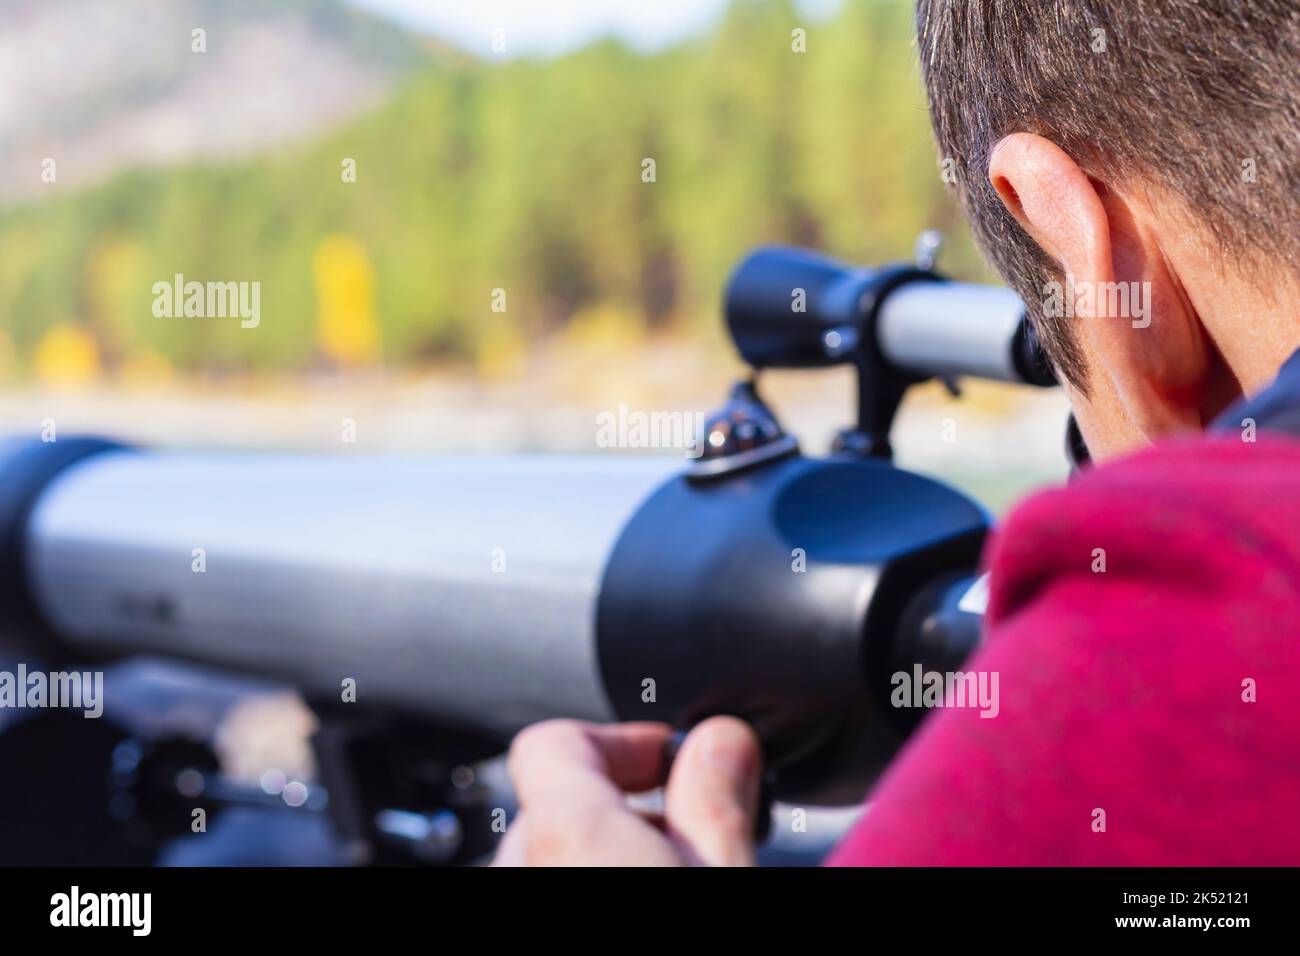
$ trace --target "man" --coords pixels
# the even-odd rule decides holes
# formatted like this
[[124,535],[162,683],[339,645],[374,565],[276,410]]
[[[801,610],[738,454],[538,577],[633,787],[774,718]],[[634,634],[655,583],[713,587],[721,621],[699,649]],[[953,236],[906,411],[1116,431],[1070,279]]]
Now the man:
[[[957,193],[988,256],[1035,313],[1041,337],[1068,393],[1096,466],[1065,488],[1037,496],[1012,513],[985,557],[993,580],[987,640],[968,668],[1000,673],[1001,711],[993,721],[954,707],[932,715],[878,784],[869,810],[831,860],[851,864],[1300,864],[1300,543],[1300,8],[1291,0],[920,0],[918,48],[941,156],[959,171]],[[501,847],[501,863],[748,864],[761,761],[755,736],[740,721],[717,717],[693,729],[668,773],[662,754],[669,729],[652,723],[602,727],[559,721],[525,730],[509,758],[523,811]],[[627,808],[623,794],[661,786],[667,773],[664,821],[649,821]]]

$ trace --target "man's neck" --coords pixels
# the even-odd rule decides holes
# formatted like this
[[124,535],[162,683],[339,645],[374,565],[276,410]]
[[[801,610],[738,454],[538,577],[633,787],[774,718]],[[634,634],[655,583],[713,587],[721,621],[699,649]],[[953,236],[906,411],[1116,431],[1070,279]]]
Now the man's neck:
[[1246,396],[1254,395],[1272,383],[1281,367],[1300,347],[1300,283],[1290,283],[1292,288],[1261,289],[1248,276],[1223,282],[1215,289],[1203,291],[1208,306],[1201,314],[1206,329]]

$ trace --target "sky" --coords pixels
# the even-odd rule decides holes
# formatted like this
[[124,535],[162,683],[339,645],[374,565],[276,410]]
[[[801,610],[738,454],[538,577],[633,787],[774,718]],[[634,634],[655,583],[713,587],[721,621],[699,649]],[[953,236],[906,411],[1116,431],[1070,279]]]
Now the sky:
[[[719,19],[729,0],[348,0],[352,4],[389,17],[413,29],[445,38],[470,51],[501,56],[491,48],[493,31],[504,30],[506,56],[561,54],[578,47],[595,38],[614,34],[641,50],[656,49],[708,28]],[[798,7],[810,17],[827,16],[839,7],[841,0],[796,0]]]

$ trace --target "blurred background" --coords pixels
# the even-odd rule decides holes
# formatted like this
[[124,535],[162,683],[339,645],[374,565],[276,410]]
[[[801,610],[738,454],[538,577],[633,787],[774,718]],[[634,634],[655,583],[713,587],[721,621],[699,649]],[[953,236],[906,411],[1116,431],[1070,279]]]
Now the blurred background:
[[[771,241],[807,244],[864,265],[909,258],[918,232],[937,227],[950,238],[939,265],[954,277],[990,282],[939,174],[915,60],[911,0],[661,0],[647,5],[595,0],[126,0],[6,0],[0,21],[0,431],[36,433],[49,418],[63,435],[88,429],[147,443],[365,451],[596,450],[596,414],[617,408],[707,411],[741,369],[721,326],[720,294],[730,268],[750,247]],[[895,432],[900,463],[956,482],[999,511],[1029,488],[1063,477],[1063,397],[978,385],[957,403],[935,388],[910,398]],[[820,451],[852,412],[850,375],[773,373],[762,387],[806,448]],[[155,317],[153,284],[185,280],[261,283],[261,323],[250,329],[229,318]],[[342,418],[355,421],[355,442],[340,443]]]

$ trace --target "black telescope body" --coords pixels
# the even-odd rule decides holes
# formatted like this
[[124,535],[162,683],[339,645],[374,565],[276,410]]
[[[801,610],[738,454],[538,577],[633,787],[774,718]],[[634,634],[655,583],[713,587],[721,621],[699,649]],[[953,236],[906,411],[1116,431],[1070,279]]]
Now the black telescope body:
[[[14,441],[0,447],[0,570],[4,570],[3,612],[38,641],[46,659],[83,661],[137,654],[170,655],[288,680],[324,715],[344,711],[384,713],[466,742],[457,759],[490,756],[524,725],[547,717],[660,720],[684,727],[715,713],[737,714],[757,727],[775,775],[774,796],[816,804],[858,800],[919,717],[889,707],[889,675],[919,662],[928,670],[956,670],[980,637],[975,565],[990,521],[981,507],[950,487],[895,467],[877,442],[867,454],[848,440],[829,458],[804,457],[747,384],[708,422],[699,459],[602,455],[487,457],[281,455],[134,450],[95,440]],[[802,250],[763,249],[739,265],[726,292],[726,319],[741,354],[754,368],[856,363],[863,407],[884,395],[858,422],[885,431],[903,388],[929,377],[972,375],[1042,385],[1051,383],[1014,294],[946,281],[923,268],[852,269]],[[354,681],[357,702],[342,703],[341,686]]]

